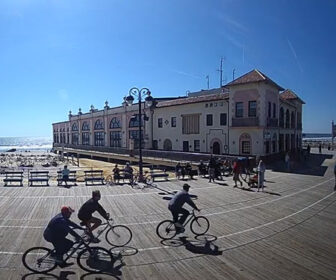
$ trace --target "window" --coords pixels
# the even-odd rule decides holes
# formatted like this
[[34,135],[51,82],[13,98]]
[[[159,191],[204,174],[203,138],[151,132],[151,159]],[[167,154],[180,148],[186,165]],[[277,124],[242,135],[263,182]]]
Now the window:
[[268,102],[268,117],[271,118],[271,108],[272,110],[271,106],[271,102]]
[[94,135],[94,142],[95,146],[105,146],[105,141],[104,132],[95,132]]
[[79,137],[78,133],[72,133],[72,144],[77,145],[79,144]]
[[72,127],[72,131],[78,131],[78,124],[77,123],[73,123]]
[[236,115],[237,119],[239,117],[243,117],[243,102],[236,102]]
[[256,117],[256,101],[249,101],[249,105],[248,116],[251,117]]
[[276,105],[277,104],[273,103],[273,118],[276,118]]
[[90,126],[89,126],[88,122],[85,121],[82,126],[82,131],[89,131],[90,130]]
[[176,117],[171,117],[171,127],[176,127]]
[[198,114],[194,114],[190,115],[186,115],[182,116],[182,134],[199,134],[200,129],[199,118],[200,120],[200,115]]
[[251,146],[250,141],[242,141],[242,154],[250,154],[251,148]]
[[196,152],[200,152],[200,140],[194,140],[194,151]]
[[110,146],[113,147],[121,147],[121,131],[111,131],[110,134]]
[[284,128],[284,111],[283,107],[280,108],[280,111],[279,120],[280,118],[279,122],[279,126],[282,128]]
[[121,128],[121,123],[119,118],[113,117],[111,120],[110,125],[110,129],[119,128]]
[[[139,114],[135,114],[137,115],[132,116],[130,120],[129,125],[130,129],[132,127],[138,127],[139,125]],[[143,119],[141,122],[141,126],[143,126]]]
[[90,133],[88,132],[83,132],[82,135],[82,145],[90,145]]
[[207,114],[206,117],[206,125],[208,126],[212,126],[213,124],[213,115],[211,114]]
[[102,121],[99,119],[95,122],[94,129],[95,130],[100,130],[104,129],[104,125]]
[[286,111],[286,117],[285,115],[286,121],[286,125],[285,126],[286,128],[290,128],[290,114],[288,108]]
[[221,113],[220,116],[220,125],[222,126],[226,126],[227,124],[227,114],[225,113]]
[[162,118],[158,118],[158,127],[161,128],[163,127],[163,119]]
[[[133,139],[134,143],[134,149],[138,149],[139,147],[139,131],[137,130],[132,130],[130,131],[129,132],[129,138],[132,139]],[[142,142],[141,140],[142,144],[142,147],[144,147],[143,132],[141,134]]]

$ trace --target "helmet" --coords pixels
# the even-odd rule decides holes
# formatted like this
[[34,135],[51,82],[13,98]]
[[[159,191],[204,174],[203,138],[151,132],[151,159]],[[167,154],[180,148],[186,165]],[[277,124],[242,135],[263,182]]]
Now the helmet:
[[61,213],[63,214],[72,213],[75,211],[70,207],[68,206],[64,206],[61,208]]

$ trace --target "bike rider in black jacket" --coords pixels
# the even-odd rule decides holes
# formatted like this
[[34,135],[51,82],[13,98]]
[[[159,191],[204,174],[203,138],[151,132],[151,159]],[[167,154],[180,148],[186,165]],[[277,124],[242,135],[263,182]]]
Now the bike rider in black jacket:
[[104,208],[100,205],[98,201],[101,199],[101,195],[99,190],[96,190],[92,192],[92,198],[87,201],[83,204],[79,210],[78,214],[78,218],[83,222],[81,224],[87,225],[86,226],[88,230],[87,233],[90,237],[91,238],[91,242],[98,243],[100,240],[93,235],[93,231],[97,228],[102,224],[102,221],[98,218],[92,216],[93,213],[97,211],[103,218],[108,219],[109,219],[109,213],[106,212]]

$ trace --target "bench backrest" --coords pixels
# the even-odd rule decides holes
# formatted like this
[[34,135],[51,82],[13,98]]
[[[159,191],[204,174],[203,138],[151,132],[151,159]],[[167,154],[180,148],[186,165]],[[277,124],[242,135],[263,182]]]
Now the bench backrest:
[[49,171],[30,171],[29,173],[29,177],[48,177],[49,175]]
[[23,171],[6,171],[5,173],[6,179],[11,178],[23,178]]
[[103,170],[88,170],[84,171],[85,176],[92,176],[97,174],[101,175],[103,174]]

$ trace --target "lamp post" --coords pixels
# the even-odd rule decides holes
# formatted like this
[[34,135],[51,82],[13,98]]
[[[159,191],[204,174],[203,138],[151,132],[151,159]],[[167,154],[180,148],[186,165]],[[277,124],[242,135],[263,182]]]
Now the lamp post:
[[138,123],[139,143],[139,182],[143,182],[144,181],[143,174],[143,170],[142,151],[142,127],[141,129],[142,121],[142,109],[141,111],[142,98],[146,96],[145,101],[148,106],[152,106],[153,102],[153,98],[149,89],[145,88],[139,89],[135,87],[134,87],[130,89],[129,94],[125,99],[127,103],[131,105],[132,104],[134,100],[134,96],[138,98]]

